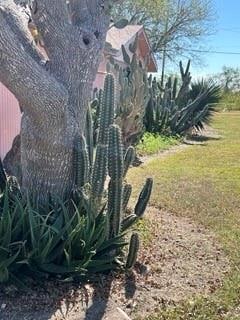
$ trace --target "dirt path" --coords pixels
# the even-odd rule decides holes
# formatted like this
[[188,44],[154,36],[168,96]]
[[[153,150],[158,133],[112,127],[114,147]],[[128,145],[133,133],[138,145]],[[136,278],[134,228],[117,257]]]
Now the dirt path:
[[151,161],[157,159],[162,159],[174,154],[184,151],[185,149],[189,147],[189,145],[184,143],[182,143],[179,145],[173,146],[167,150],[162,151],[156,154],[150,156],[146,156],[140,157],[140,160],[141,164],[139,165],[147,165],[149,161]]
[[[215,291],[221,284],[223,278],[229,270],[229,262],[217,241],[213,233],[198,225],[187,218],[180,218],[170,213],[153,208],[149,208],[146,216],[152,235],[151,242],[142,247],[134,273],[131,288],[135,285],[136,290],[130,300],[125,297],[124,302],[121,306],[128,314],[132,314],[140,316],[144,319],[146,315],[152,313],[155,309],[193,297],[199,294],[209,294]],[[120,287],[117,295],[124,296],[124,288]]]

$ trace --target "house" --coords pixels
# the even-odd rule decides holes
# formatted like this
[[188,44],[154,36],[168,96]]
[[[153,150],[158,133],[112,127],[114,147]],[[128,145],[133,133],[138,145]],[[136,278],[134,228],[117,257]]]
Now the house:
[[[107,36],[107,43],[110,44],[110,49],[106,49],[103,55],[93,87],[102,88],[104,83],[104,79],[107,72],[107,63],[110,56],[114,58],[115,63],[117,63],[124,68],[125,65],[122,54],[121,46],[124,45],[130,56],[132,55],[128,49],[129,44],[133,43],[138,35],[138,41],[136,53],[139,60],[141,60],[148,72],[157,72],[157,64],[155,58],[151,52],[151,48],[146,34],[143,27],[139,25],[129,25],[122,29],[118,29],[112,26],[109,30]],[[21,114],[17,100],[13,95],[4,85],[0,83],[0,157],[3,159],[7,153],[11,148],[13,140],[20,132]]]
[[111,45],[111,49],[106,49],[102,58],[94,84],[94,88],[102,88],[104,83],[104,79],[107,72],[107,64],[110,55],[114,60],[118,64],[122,67],[126,66],[123,59],[122,51],[121,46],[124,45],[126,50],[131,58],[132,54],[129,50],[129,45],[135,41],[136,36],[138,36],[138,43],[136,53],[138,58],[142,63],[148,72],[154,73],[157,72],[157,63],[153,54],[152,55],[150,44],[147,36],[143,26],[139,25],[129,25],[122,29],[118,29],[114,27],[110,28],[108,32],[106,42]]

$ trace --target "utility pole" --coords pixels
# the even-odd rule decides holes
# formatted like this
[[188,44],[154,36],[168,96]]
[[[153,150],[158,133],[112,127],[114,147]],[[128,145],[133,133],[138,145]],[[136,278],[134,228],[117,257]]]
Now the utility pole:
[[169,4],[167,10],[166,14],[166,18],[164,32],[164,43],[163,50],[162,63],[162,67],[161,82],[161,86],[162,88],[164,84],[165,68],[166,62],[167,46],[167,36],[169,21]]
[[[164,40],[163,52],[162,61],[162,66],[161,83],[162,88],[164,84],[165,69],[166,65],[167,52],[168,34],[167,36],[169,24],[169,16],[170,14],[169,9],[171,5],[171,0],[169,0],[167,6],[166,17],[164,35],[165,35]],[[178,0],[177,3],[177,16],[179,13],[181,3],[181,0]]]

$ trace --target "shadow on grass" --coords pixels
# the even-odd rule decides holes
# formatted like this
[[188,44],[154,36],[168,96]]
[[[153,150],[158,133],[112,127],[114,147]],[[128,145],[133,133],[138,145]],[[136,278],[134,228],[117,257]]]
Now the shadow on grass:
[[200,145],[205,146],[207,142],[212,141],[218,141],[222,139],[222,137],[218,136],[215,137],[215,136],[196,135],[195,135],[191,136],[189,136],[185,139],[183,140],[184,144],[189,145]]

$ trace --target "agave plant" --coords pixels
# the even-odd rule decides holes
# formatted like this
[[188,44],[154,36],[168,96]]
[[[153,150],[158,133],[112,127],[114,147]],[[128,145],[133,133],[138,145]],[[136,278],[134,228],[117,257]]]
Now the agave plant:
[[191,83],[190,89],[188,93],[188,96],[192,101],[196,99],[201,93],[206,92],[206,94],[201,100],[198,105],[198,107],[195,111],[193,117],[195,117],[198,113],[202,115],[201,116],[199,120],[195,125],[195,129],[199,130],[203,129],[205,124],[209,124],[210,123],[213,116],[216,111],[216,105],[219,101],[221,97],[221,87],[210,80],[206,80],[202,79],[202,80],[195,81]]
[[17,197],[10,192],[9,188],[9,184],[7,179],[5,175],[2,175],[4,178],[1,182],[2,184],[5,179],[5,187],[4,191],[0,194],[0,283],[8,280],[13,273],[17,271],[19,266],[18,263],[22,258],[23,249],[24,243],[22,236],[23,227],[24,223],[24,213]]

